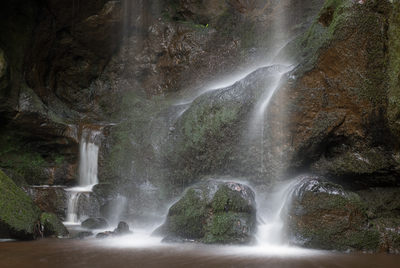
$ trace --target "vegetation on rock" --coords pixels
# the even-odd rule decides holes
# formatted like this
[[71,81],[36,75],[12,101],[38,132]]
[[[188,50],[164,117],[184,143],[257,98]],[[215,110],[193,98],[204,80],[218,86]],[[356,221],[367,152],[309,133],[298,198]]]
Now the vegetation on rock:
[[55,214],[51,213],[43,212],[40,217],[40,221],[43,227],[43,235],[47,237],[53,236],[58,237],[64,237],[68,236],[69,232],[63,224],[58,218]]
[[28,239],[33,239],[40,235],[40,217],[41,213],[39,209],[27,195],[8,177],[0,170],[0,237],[7,237],[27,240]]
[[217,244],[244,244],[252,241],[255,230],[256,213],[254,195],[253,191],[247,186],[237,183],[208,180],[190,188],[186,191],[183,197],[170,208],[166,221],[159,229],[157,233],[166,236],[164,240],[168,241],[185,240]]

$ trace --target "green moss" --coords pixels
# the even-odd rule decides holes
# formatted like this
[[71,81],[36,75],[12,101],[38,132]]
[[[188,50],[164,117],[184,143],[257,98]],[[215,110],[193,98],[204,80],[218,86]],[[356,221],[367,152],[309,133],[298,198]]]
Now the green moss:
[[240,194],[238,191],[235,191],[224,185],[225,186],[221,186],[215,194],[211,205],[214,212],[225,212],[229,211],[238,212],[251,212],[252,208]]
[[182,237],[191,239],[200,238],[204,236],[204,227],[207,211],[204,198],[197,192],[193,189],[189,189],[181,200],[179,201],[170,208],[168,219],[168,230],[179,237]]
[[13,181],[9,178],[0,170],[0,237],[11,237],[23,239],[31,239],[35,237],[35,225],[39,222],[40,210],[26,194],[20,188],[15,185]]
[[44,229],[44,234],[47,238],[47,236],[51,236],[64,237],[68,235],[68,231],[66,228],[54,213],[48,213],[44,212],[46,213],[42,213],[40,217],[40,221]]
[[248,202],[254,204],[254,196],[250,189],[244,186],[236,185],[236,187],[245,187],[246,196],[242,196],[236,191],[231,189],[223,183],[210,180],[187,190],[183,197],[170,208],[165,225],[160,230],[171,238],[176,237],[186,239],[193,239],[200,242],[207,243],[217,243],[226,244],[233,243],[237,244],[250,242],[255,229],[254,227],[256,220],[255,208],[249,208]]
[[[222,244],[236,243],[240,242],[244,243],[249,242],[249,234],[250,230],[247,229],[250,221],[249,217],[252,217],[247,213],[224,212],[224,213],[215,213],[209,222],[206,227],[206,234],[202,241],[204,243],[213,244],[224,243]],[[238,234],[242,234],[242,242]]]
[[207,104],[196,106],[196,109],[191,109],[189,114],[185,115],[185,118],[191,117],[189,120],[185,120],[184,125],[184,134],[188,141],[185,145],[191,147],[202,147],[208,138],[209,134],[219,135],[219,130],[226,126],[231,124],[237,120],[238,115],[240,111],[240,106],[229,105],[225,106],[220,106],[216,107],[209,104]]
[[[350,1],[344,0],[331,0],[327,1],[312,25],[308,30],[285,48],[284,54],[293,62],[302,62],[305,64],[304,71],[305,72],[314,66],[318,59],[319,54],[318,51],[327,47],[331,43],[333,39],[343,39],[345,33],[344,29],[347,25],[347,22],[350,21],[349,4]],[[320,23],[322,17],[328,12],[332,12],[332,17],[329,21],[329,23],[324,26]]]
[[353,1],[345,0],[328,0],[325,4],[318,17],[308,31],[298,38],[287,47],[284,52],[292,62],[303,62],[303,66],[297,71],[299,76],[315,67],[321,53],[328,48],[339,42],[347,42],[355,51],[359,49],[366,49],[368,57],[366,71],[361,78],[359,83],[352,89],[352,93],[361,100],[366,100],[376,105],[385,105],[386,99],[385,93],[387,77],[386,70],[386,36],[384,30],[387,25],[385,16],[389,9],[388,8],[389,3],[383,1],[376,5],[371,3],[363,5],[354,4]]

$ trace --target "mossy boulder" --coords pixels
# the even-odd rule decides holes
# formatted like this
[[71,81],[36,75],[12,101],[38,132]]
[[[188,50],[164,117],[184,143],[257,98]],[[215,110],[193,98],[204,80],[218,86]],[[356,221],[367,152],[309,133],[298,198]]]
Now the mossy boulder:
[[64,237],[68,236],[69,232],[60,220],[55,214],[51,213],[43,212],[40,217],[40,221],[43,227],[43,232],[44,236],[49,237],[49,236]]
[[171,207],[168,213],[166,221],[157,232],[165,236],[165,241],[171,241],[188,240],[212,244],[243,244],[251,242],[256,229],[256,213],[254,192],[248,186],[233,182],[221,182],[212,180],[208,180],[190,188],[186,191],[183,197]]
[[315,176],[305,176],[301,181],[297,188],[293,193],[292,200],[288,212],[288,232],[291,239],[292,243],[306,247],[331,250],[375,250],[379,247],[380,236],[378,232],[375,228],[369,228],[365,207],[360,197],[355,193],[344,190],[341,186]]
[[15,185],[13,181],[9,178],[0,170],[0,238],[13,238],[27,240],[36,238],[40,233],[40,218],[41,212],[39,209],[22,189]]

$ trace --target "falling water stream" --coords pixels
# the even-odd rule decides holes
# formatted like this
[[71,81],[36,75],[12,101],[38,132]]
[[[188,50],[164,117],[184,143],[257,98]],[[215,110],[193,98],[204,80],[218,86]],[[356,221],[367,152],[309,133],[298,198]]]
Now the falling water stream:
[[67,214],[65,225],[76,225],[80,224],[81,217],[85,215],[80,215],[79,206],[79,200],[82,194],[88,194],[91,192],[94,185],[98,184],[98,179],[97,175],[98,169],[98,153],[99,151],[98,138],[101,133],[100,131],[87,128],[84,128],[82,132],[80,144],[80,151],[79,174],[79,180],[78,186],[71,188],[66,189],[68,195]]

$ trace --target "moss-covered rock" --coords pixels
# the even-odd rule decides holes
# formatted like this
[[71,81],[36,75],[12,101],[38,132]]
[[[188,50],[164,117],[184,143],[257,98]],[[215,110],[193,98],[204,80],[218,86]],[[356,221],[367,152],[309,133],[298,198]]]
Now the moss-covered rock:
[[352,192],[345,191],[342,187],[315,176],[305,176],[301,181],[297,189],[294,191],[288,215],[288,230],[293,243],[299,245],[311,248],[343,250],[377,250],[380,242],[380,235],[376,228],[369,228],[364,204],[358,195]]
[[9,178],[0,170],[0,237],[23,239],[33,239],[41,233],[40,218],[41,213],[39,209],[27,195]]
[[170,208],[166,221],[156,233],[161,234],[166,236],[165,241],[188,240],[197,241],[205,243],[230,244],[241,244],[248,243],[253,239],[253,235],[255,231],[255,223],[256,215],[254,195],[253,191],[247,186],[237,183],[208,180],[190,188],[186,192],[183,197]]
[[43,212],[40,217],[40,221],[43,227],[43,232],[44,236],[49,237],[49,236],[64,237],[68,236],[69,232],[60,220],[55,214],[51,213]]

